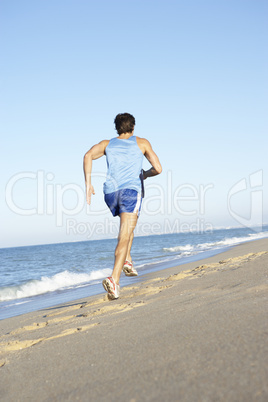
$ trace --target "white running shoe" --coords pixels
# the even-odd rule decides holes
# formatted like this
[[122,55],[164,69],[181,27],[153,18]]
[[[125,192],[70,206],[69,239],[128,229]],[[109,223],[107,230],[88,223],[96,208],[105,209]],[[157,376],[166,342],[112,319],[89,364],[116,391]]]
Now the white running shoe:
[[126,276],[138,276],[138,273],[131,262],[127,260],[126,260],[123,267],[123,272],[124,272]]
[[116,284],[114,280],[111,275],[111,277],[106,277],[108,278],[104,279],[102,283],[104,288],[107,292],[110,299],[117,299],[119,298],[120,286]]

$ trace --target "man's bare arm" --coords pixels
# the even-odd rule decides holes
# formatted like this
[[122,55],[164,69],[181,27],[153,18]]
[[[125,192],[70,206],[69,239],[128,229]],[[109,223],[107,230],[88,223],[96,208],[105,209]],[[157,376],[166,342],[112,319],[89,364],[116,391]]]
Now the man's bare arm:
[[162,167],[158,157],[154,151],[153,150],[151,145],[149,141],[143,138],[139,138],[137,137],[138,142],[138,146],[139,146],[144,155],[152,166],[152,168],[146,171],[143,170],[143,179],[145,179],[149,177],[155,176],[161,173],[162,171]]
[[88,204],[92,203],[91,202],[91,195],[95,193],[94,188],[91,183],[92,161],[97,159],[101,157],[105,154],[105,149],[109,142],[109,140],[104,140],[99,143],[95,145],[85,154],[83,164],[85,180],[86,188],[86,199]]

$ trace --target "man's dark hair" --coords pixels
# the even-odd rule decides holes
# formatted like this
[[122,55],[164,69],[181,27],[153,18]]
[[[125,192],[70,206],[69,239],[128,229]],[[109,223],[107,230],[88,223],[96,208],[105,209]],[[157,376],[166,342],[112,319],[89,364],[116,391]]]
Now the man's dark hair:
[[128,113],[123,113],[117,115],[114,120],[115,127],[117,131],[118,135],[129,132],[131,132],[134,130],[135,122],[135,117]]

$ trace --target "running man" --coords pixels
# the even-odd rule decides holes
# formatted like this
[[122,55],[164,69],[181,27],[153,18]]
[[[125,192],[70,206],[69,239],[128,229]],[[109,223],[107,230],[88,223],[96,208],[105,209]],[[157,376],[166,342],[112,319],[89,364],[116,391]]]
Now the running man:
[[[91,195],[95,193],[91,181],[92,161],[106,155],[107,167],[108,168],[106,181],[103,189],[106,203],[114,216],[120,216],[120,225],[118,241],[115,251],[115,258],[112,276],[103,280],[103,287],[108,293],[109,299],[118,299],[120,289],[119,282],[122,269],[127,276],[137,276],[138,274],[133,265],[130,253],[134,236],[134,231],[140,211],[142,198],[143,180],[161,173],[162,169],[161,165],[157,156],[153,150],[149,141],[145,139],[134,136],[135,119],[131,114],[123,113],[116,116],[114,121],[118,136],[109,140],[104,140],[92,147],[84,156],[84,171],[86,187],[86,195],[87,203],[91,204]],[[146,171],[142,170],[143,157],[144,155],[153,167]]]

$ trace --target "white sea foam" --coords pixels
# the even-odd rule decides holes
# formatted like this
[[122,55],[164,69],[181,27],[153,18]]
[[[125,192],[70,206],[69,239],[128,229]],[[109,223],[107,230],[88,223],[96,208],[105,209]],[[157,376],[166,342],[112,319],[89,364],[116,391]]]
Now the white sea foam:
[[194,246],[190,244],[188,244],[184,246],[178,246],[167,248],[163,248],[164,251],[169,252],[190,252],[194,250]]
[[111,274],[111,269],[103,269],[94,271],[89,274],[83,273],[76,273],[70,272],[66,270],[50,277],[45,276],[38,280],[34,280],[18,286],[5,287],[0,290],[0,301],[5,301],[24,298],[35,296],[63,289],[70,288],[94,281],[97,281]]
[[172,253],[177,252],[184,255],[207,250],[213,249],[217,249],[223,247],[233,246],[247,241],[256,240],[268,237],[268,232],[261,232],[259,233],[249,234],[248,236],[240,237],[236,237],[226,238],[222,240],[213,242],[209,242],[201,243],[196,245],[190,244],[183,246],[178,246],[167,248],[163,248],[163,251]]

